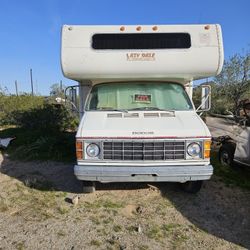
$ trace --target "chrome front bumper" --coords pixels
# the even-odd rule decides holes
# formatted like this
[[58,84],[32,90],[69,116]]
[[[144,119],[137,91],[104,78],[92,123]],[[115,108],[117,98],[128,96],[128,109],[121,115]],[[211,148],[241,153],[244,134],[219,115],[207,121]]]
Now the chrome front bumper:
[[117,164],[117,165],[112,164],[111,166],[106,165],[92,164],[75,165],[74,170],[76,177],[80,180],[106,182],[181,182],[203,180],[208,180],[213,173],[213,169],[212,165],[177,165],[145,166],[141,165],[127,166]]

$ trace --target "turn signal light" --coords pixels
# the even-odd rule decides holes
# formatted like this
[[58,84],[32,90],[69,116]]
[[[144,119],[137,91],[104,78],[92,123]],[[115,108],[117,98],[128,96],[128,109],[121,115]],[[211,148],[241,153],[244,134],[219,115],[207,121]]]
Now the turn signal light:
[[205,141],[204,142],[204,158],[206,159],[210,158],[211,144],[211,140],[207,140]]
[[83,158],[83,142],[81,141],[76,141],[76,154],[77,160],[82,160]]
[[82,160],[83,158],[83,152],[81,151],[76,151],[76,154],[77,160]]
[[205,150],[204,153],[204,158],[206,159],[210,158],[210,150]]

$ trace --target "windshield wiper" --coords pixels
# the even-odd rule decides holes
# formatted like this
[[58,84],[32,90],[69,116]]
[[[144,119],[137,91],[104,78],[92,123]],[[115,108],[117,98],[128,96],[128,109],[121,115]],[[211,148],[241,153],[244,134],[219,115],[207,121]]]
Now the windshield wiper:
[[112,109],[109,111],[116,111],[126,113],[128,113],[128,110],[126,109]]
[[157,107],[139,107],[137,108],[130,109],[127,111],[135,110],[139,110],[152,111],[156,110],[159,111],[163,111],[175,113],[175,111],[173,110],[165,109],[161,109]]
[[124,109],[116,109],[104,108],[100,107],[100,108],[93,109],[91,110],[100,111],[110,111],[108,112],[112,111],[115,111],[124,113],[128,113],[128,110]]

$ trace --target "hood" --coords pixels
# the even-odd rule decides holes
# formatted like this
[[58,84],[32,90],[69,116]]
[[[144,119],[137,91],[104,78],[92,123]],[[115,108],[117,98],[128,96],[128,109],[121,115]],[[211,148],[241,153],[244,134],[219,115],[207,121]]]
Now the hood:
[[210,133],[207,127],[200,117],[193,111],[175,111],[174,113],[170,112],[147,111],[131,112],[126,113],[124,112],[105,112],[93,111],[91,112],[86,112],[81,121],[76,137],[81,138],[132,138],[182,138],[194,138],[211,137]]

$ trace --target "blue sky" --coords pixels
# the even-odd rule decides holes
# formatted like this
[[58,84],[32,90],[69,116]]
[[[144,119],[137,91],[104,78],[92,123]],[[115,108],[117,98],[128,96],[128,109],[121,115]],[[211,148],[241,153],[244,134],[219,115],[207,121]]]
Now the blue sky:
[[29,68],[33,69],[34,88],[35,92],[43,94],[48,94],[51,85],[62,80],[65,85],[69,85],[73,82],[63,77],[60,65],[60,33],[62,24],[181,24],[217,23],[221,24],[223,31],[225,57],[227,58],[238,52],[248,48],[250,43],[250,0],[209,0],[205,1],[199,0],[129,0],[123,1],[113,0],[17,0],[0,0],[0,86],[8,88],[9,92],[14,93],[14,81],[17,80],[19,91],[30,92]]

